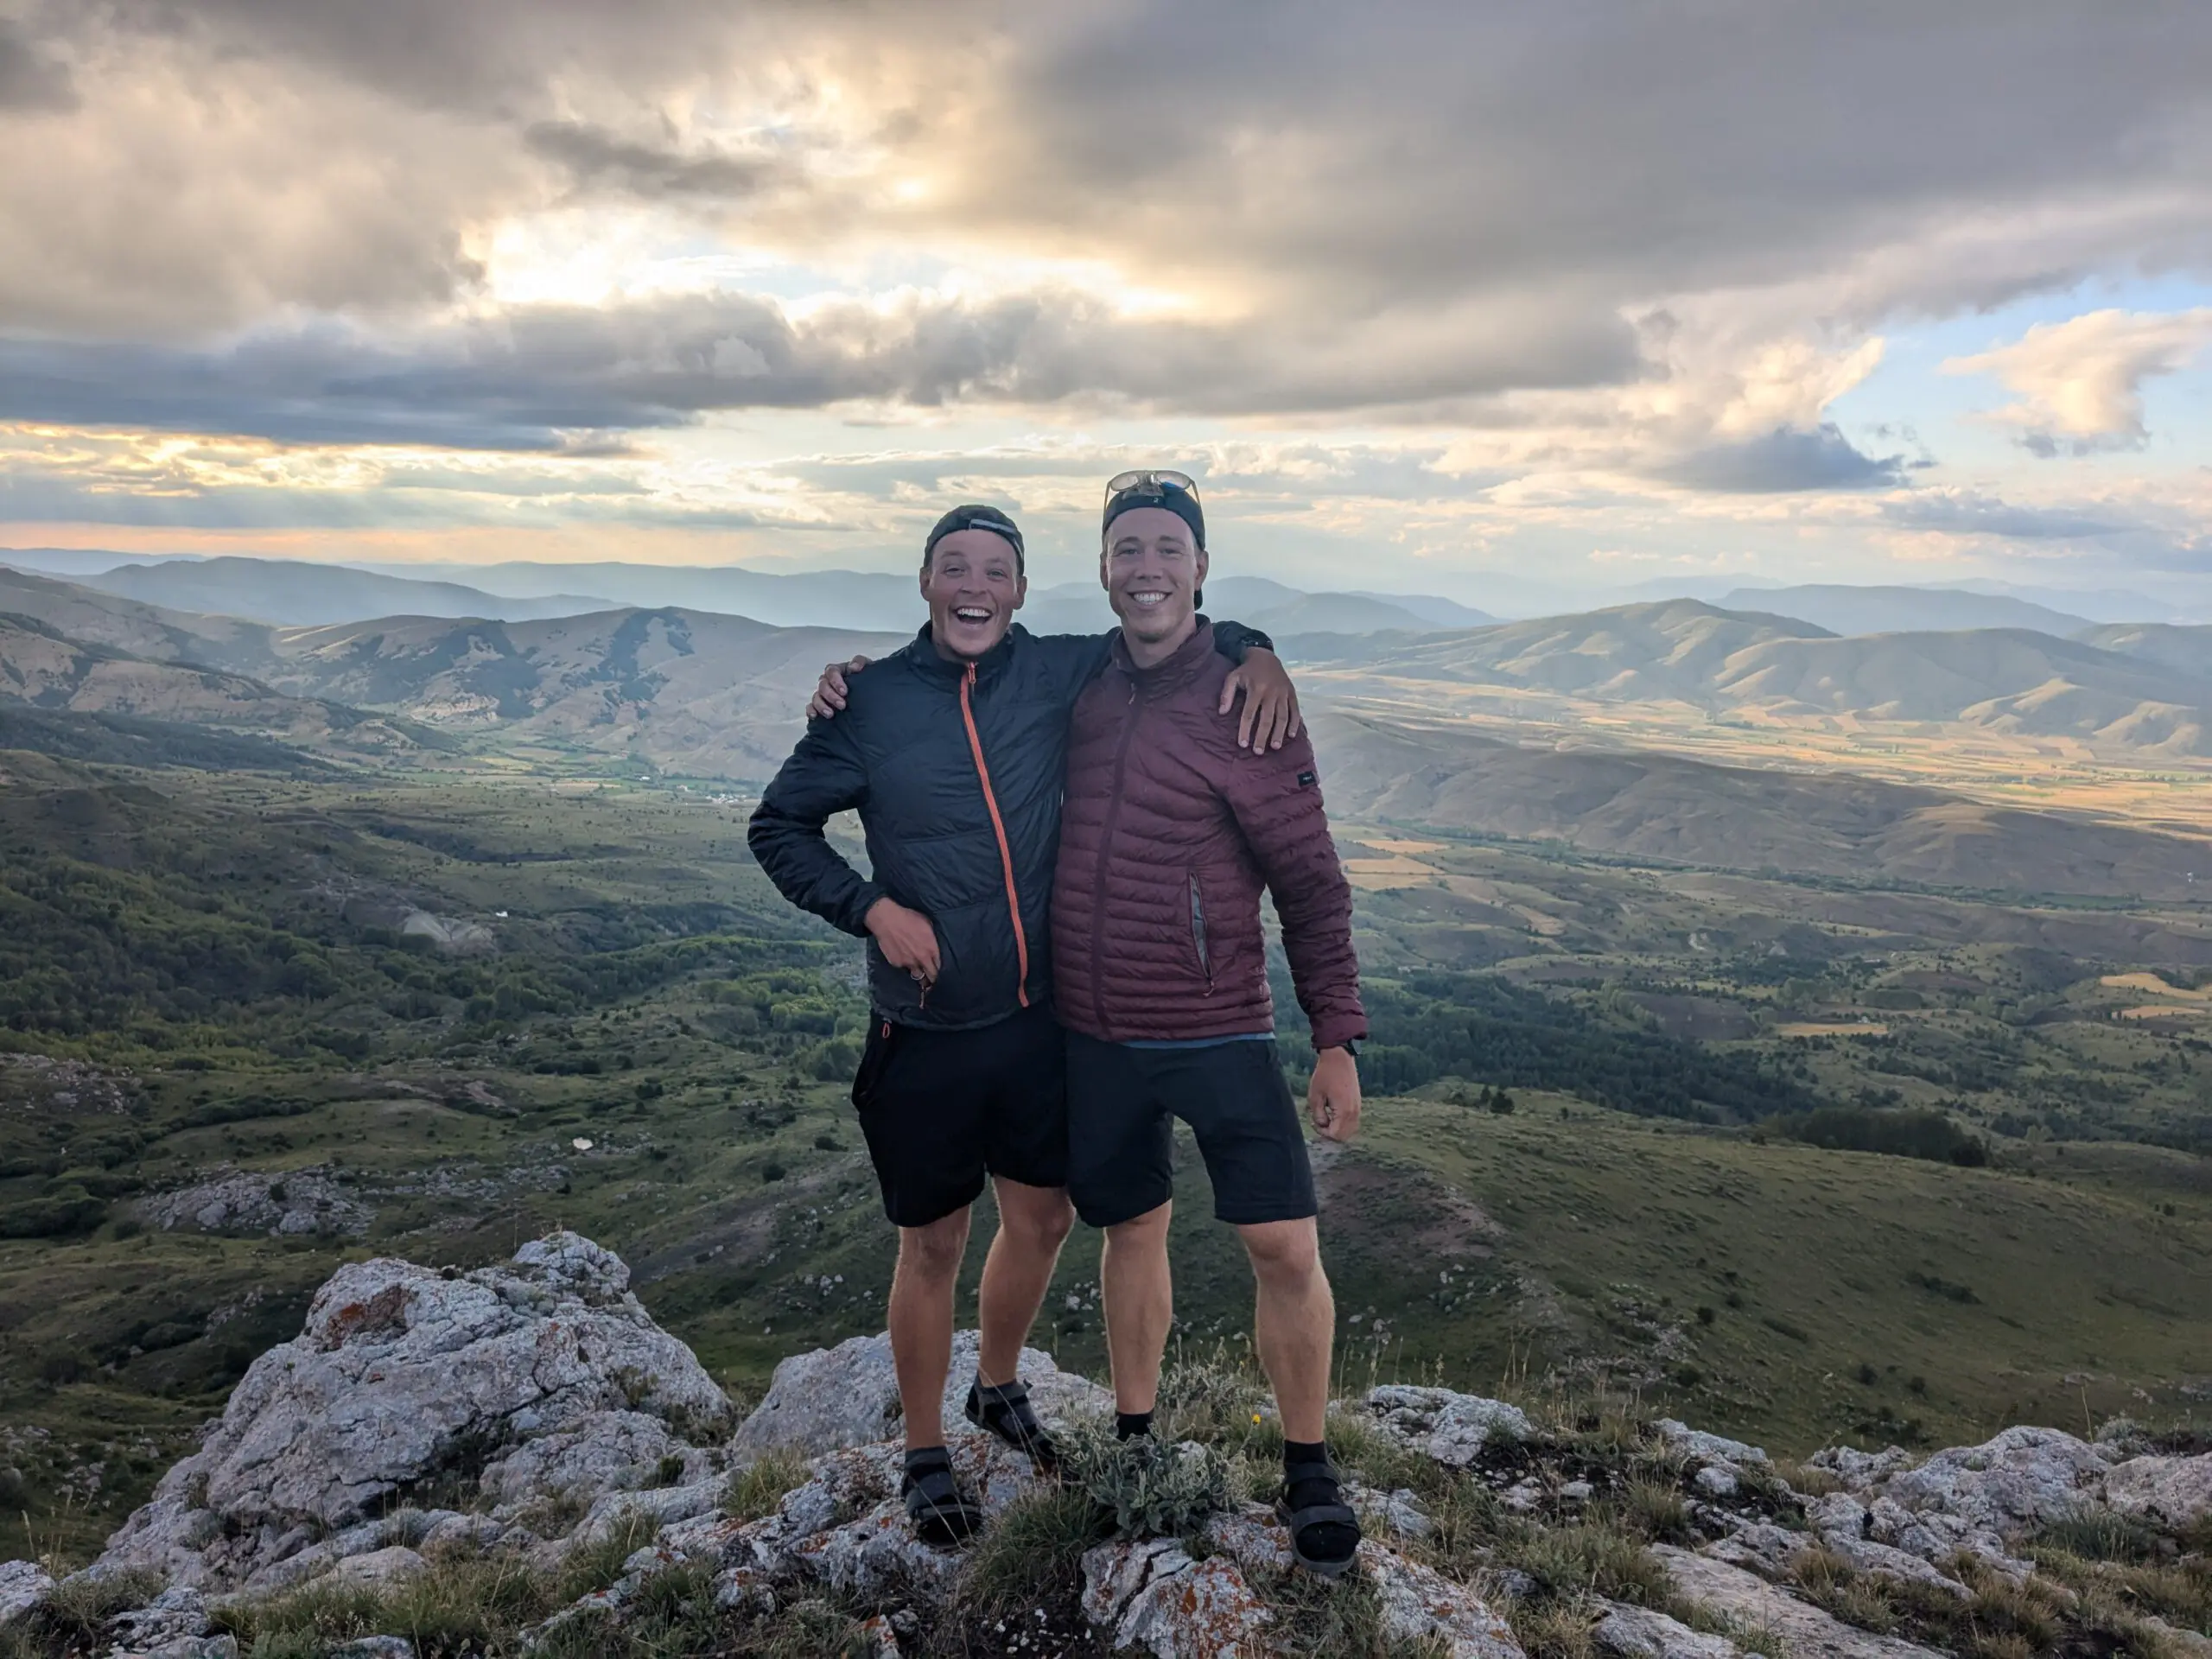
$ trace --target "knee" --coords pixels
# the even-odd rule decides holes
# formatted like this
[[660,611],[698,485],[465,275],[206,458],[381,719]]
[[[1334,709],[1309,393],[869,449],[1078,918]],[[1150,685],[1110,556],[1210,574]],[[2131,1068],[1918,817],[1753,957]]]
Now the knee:
[[1017,1217],[1002,1212],[1002,1225],[1010,1227],[1020,1245],[1045,1254],[1057,1253],[1071,1230],[1076,1216],[1071,1204],[1062,1195],[1057,1203],[1031,1207]]
[[1169,1230],[1171,1213],[1170,1206],[1163,1205],[1135,1218],[1107,1227],[1104,1230],[1109,1248],[1119,1251],[1135,1253],[1164,1249]]
[[1272,1283],[1297,1284],[1321,1276],[1317,1232],[1311,1222],[1257,1224],[1239,1230],[1256,1275]]
[[901,1230],[899,1249],[899,1269],[932,1282],[956,1278],[964,1258],[968,1237],[968,1217],[965,1211],[924,1227]]

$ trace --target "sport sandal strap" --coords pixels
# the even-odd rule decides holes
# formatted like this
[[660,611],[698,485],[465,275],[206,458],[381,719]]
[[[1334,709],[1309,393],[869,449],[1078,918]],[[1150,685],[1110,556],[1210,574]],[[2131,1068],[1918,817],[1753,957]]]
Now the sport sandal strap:
[[[1304,1484],[1322,1483],[1340,1492],[1340,1478],[1335,1468],[1326,1461],[1305,1461],[1285,1466],[1285,1494],[1277,1505],[1277,1515],[1291,1535],[1294,1554],[1300,1565],[1325,1577],[1334,1578],[1345,1571],[1355,1558],[1361,1534],[1356,1512],[1339,1498],[1293,1506],[1289,1495]],[[1319,1544],[1335,1541],[1348,1533],[1351,1548],[1341,1554],[1319,1553]],[[1311,1535],[1316,1527],[1336,1529],[1339,1537],[1316,1538]]]
[[982,1385],[971,1385],[963,1412],[969,1421],[1032,1458],[1041,1469],[1050,1470],[1058,1464],[1058,1448],[1050,1433],[1035,1414],[1026,1383],[1017,1382],[991,1387],[987,1398]]
[[904,1506],[919,1536],[926,1544],[944,1545],[963,1542],[980,1529],[984,1518],[981,1509],[960,1489],[949,1461],[908,1471],[904,1480]]

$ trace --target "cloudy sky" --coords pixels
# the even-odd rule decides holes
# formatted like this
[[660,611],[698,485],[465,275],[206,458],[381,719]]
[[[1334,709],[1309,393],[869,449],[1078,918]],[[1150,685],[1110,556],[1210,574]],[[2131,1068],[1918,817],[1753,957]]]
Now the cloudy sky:
[[836,0],[0,0],[0,543],[419,562],[587,558],[899,569],[941,505],[989,498],[1025,513],[1046,576],[1080,574],[1103,476],[1147,461],[1204,474],[1219,563],[1313,585],[1446,592],[1474,602],[1698,579],[2010,582],[2212,601],[2212,14],[2201,0],[1559,0],[1472,6],[1461,0],[1038,0],[1019,5]]

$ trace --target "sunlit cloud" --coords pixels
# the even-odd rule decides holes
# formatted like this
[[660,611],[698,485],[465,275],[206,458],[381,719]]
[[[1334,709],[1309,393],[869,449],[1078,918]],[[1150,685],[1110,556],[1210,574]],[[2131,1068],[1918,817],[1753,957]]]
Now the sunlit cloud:
[[2146,378],[2177,372],[2190,365],[2212,338],[2212,306],[2160,315],[2102,308],[2060,322],[2037,324],[2013,345],[1949,359],[1942,365],[1948,375],[1991,374],[2019,397],[1991,413],[1989,419],[2019,431],[2027,448],[2048,457],[2065,447],[2082,454],[2097,448],[2139,445],[2147,441],[2142,386]]

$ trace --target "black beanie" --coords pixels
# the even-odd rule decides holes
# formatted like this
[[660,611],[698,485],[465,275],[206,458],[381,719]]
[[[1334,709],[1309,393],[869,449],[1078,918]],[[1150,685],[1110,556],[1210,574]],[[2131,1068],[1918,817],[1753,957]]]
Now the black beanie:
[[1119,493],[1108,500],[1102,522],[1102,540],[1116,517],[1129,510],[1146,507],[1163,508],[1181,518],[1191,530],[1196,547],[1202,551],[1206,547],[1203,511],[1196,493],[1174,486],[1139,484]]
[[946,537],[962,530],[975,528],[988,531],[1008,542],[1015,552],[1018,575],[1026,575],[1026,551],[1021,532],[1008,515],[995,507],[969,503],[953,508],[940,518],[930,531],[925,543],[924,565],[928,564],[936,545]]

